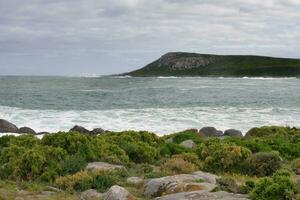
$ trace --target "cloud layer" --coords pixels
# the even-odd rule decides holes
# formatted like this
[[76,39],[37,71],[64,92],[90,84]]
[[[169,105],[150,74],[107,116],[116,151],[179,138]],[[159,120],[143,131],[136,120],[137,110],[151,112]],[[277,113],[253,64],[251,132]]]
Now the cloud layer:
[[286,57],[300,57],[300,1],[296,0],[223,0],[112,0],[28,0],[24,1],[16,0],[0,0],[0,74],[68,75],[103,74],[120,73],[141,67],[167,51],[187,51],[203,53],[230,54],[256,54]]

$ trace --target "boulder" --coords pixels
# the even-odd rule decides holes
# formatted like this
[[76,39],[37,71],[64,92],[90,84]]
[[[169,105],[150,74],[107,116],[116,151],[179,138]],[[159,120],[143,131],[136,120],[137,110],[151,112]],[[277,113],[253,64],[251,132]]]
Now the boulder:
[[97,135],[101,134],[105,132],[105,130],[101,128],[96,128],[91,131],[90,132],[91,135]]
[[105,196],[104,200],[133,200],[137,199],[124,188],[117,185],[115,185],[111,187],[107,192]]
[[238,130],[234,129],[229,129],[224,132],[224,136],[237,137],[243,137],[242,132]]
[[204,183],[206,182],[200,183],[193,182],[189,183],[183,183],[174,181],[169,183],[165,186],[165,190],[163,192],[164,195],[168,194],[172,194],[182,192],[200,191],[211,191],[217,187],[216,185],[209,183]]
[[31,134],[35,135],[36,133],[34,130],[28,127],[21,127],[18,131],[18,133]]
[[128,184],[135,185],[137,186],[143,183],[144,180],[142,178],[136,177],[128,177],[130,178],[126,178],[128,179],[126,180]]
[[217,128],[211,127],[204,127],[200,129],[199,134],[202,135],[206,136],[207,137],[219,137],[223,135],[223,132],[216,129]]
[[216,192],[198,191],[194,191],[192,192],[184,192],[168,195],[167,195],[160,197],[154,199],[157,200],[249,200],[249,199],[248,195],[245,195],[230,193],[222,191]]
[[105,171],[117,169],[121,169],[125,167],[121,165],[115,165],[104,162],[91,162],[90,164],[89,162],[86,168],[86,170],[91,171],[96,170]]
[[220,177],[213,174],[207,173],[200,171],[199,171],[192,174],[183,174],[177,175],[158,178],[150,179],[146,180],[144,184],[144,196],[148,198],[162,196],[160,195],[164,193],[167,191],[178,190],[175,188],[180,188],[181,186],[179,187],[177,186],[186,183],[190,183],[201,180],[203,182],[211,183],[212,184],[216,184],[216,179]]
[[181,141],[180,146],[187,148],[194,148],[196,145],[193,140],[186,140],[182,142]]
[[0,119],[0,133],[17,133],[18,131],[18,130],[17,126],[3,119]]
[[105,194],[97,192],[97,191],[93,189],[88,189],[90,190],[87,190],[81,193],[80,199],[83,200],[102,200],[105,195]]
[[85,128],[84,127],[75,125],[74,127],[69,130],[71,131],[78,132],[84,134],[90,134],[90,131]]

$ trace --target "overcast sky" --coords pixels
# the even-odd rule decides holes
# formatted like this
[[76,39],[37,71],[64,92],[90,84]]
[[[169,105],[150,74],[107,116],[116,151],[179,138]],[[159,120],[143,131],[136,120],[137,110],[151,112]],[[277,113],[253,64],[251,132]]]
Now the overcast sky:
[[300,0],[0,0],[0,75],[96,75],[120,73],[140,68],[169,51],[181,51],[222,54],[253,54],[286,57],[300,57]]

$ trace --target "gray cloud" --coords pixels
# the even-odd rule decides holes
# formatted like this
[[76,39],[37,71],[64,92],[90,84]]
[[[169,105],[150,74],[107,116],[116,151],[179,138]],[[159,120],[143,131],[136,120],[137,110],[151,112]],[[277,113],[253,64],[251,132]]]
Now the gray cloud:
[[249,1],[239,0],[150,0],[43,0],[29,0],[25,1],[17,0],[0,0],[0,74],[51,74],[73,75],[88,74],[103,74],[120,73],[141,67],[167,51],[190,51],[204,53],[235,54],[256,54],[286,57],[300,57],[300,2],[296,0],[253,0]]

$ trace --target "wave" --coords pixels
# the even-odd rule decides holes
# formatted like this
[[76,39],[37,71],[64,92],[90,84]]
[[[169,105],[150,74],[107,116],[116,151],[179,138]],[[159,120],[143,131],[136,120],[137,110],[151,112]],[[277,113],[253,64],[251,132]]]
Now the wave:
[[161,135],[179,131],[190,128],[200,128],[206,126],[213,126],[221,130],[232,128],[241,129],[244,133],[252,127],[267,125],[300,126],[300,109],[280,108],[269,107],[263,108],[248,108],[226,107],[197,107],[175,108],[158,108],[126,109],[96,110],[79,111],[39,110],[33,110],[11,107],[0,106],[0,117],[14,123],[18,126],[28,126],[39,132],[45,131],[49,132],[66,131],[75,125],[81,125],[89,129],[100,127],[109,130],[117,131],[126,130],[146,130],[154,132]]

